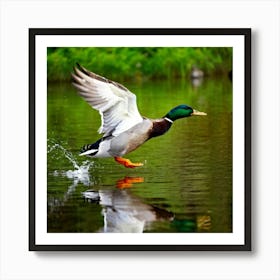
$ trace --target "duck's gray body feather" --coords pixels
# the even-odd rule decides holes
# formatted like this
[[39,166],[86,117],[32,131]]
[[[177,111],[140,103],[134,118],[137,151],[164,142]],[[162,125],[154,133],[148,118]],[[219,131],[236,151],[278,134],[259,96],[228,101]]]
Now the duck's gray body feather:
[[143,118],[142,122],[137,124],[126,131],[117,136],[110,136],[99,140],[95,143],[90,145],[85,145],[85,147],[80,155],[86,155],[97,158],[114,157],[120,157],[133,151],[143,144],[145,142],[151,138],[159,136],[167,132],[171,126],[171,123],[166,120],[162,118],[160,119],[152,120],[147,118]]
[[142,123],[137,124],[131,128],[126,131],[115,137],[111,140],[109,153],[113,156],[122,156],[136,149],[146,141],[150,138],[150,133],[152,129],[153,125],[152,121],[149,119],[143,119]]

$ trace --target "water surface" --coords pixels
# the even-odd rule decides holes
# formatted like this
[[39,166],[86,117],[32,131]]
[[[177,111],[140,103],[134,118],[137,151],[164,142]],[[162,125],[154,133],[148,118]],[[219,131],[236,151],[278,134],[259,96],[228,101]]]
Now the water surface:
[[77,95],[71,84],[48,84],[48,91],[48,212],[48,232],[232,232],[232,83],[226,79],[204,79],[200,85],[193,86],[189,81],[162,81],[124,84],[137,95],[138,107],[141,114],[155,119],[164,115],[172,108],[180,104],[186,104],[198,110],[207,112],[207,117],[193,117],[177,120],[165,135],[150,140],[138,149],[125,156],[135,162],[143,162],[145,166],[135,169],[127,169],[117,163],[112,159],[91,159],[78,156],[80,148],[85,144],[95,142],[101,136],[96,132],[100,125],[100,115]]

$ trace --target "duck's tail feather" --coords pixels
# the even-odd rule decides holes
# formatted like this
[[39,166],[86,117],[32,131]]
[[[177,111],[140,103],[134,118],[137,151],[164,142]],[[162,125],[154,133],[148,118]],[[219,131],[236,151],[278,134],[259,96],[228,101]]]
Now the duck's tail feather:
[[91,156],[95,155],[98,151],[97,149],[92,149],[88,150],[84,152],[80,152],[79,156],[90,155]]
[[87,144],[82,147],[80,151],[80,154],[78,155],[82,156],[86,155],[93,156],[98,152],[99,146],[103,139],[102,138],[100,139],[94,143],[92,144]]

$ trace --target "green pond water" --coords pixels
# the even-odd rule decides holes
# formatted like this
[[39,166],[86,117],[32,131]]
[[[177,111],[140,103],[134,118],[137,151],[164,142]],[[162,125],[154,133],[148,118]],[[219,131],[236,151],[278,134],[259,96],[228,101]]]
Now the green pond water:
[[208,116],[198,116],[177,120],[166,134],[148,141],[138,149],[124,157],[136,162],[142,162],[145,166],[134,169],[128,169],[117,163],[112,158],[104,159],[95,159],[79,156],[80,149],[83,145],[95,142],[100,136],[97,131],[100,125],[100,115],[81,98],[70,84],[48,84],[47,106],[48,136],[47,192],[48,204],[48,232],[216,232],[232,232],[232,83],[227,78],[213,79],[203,79],[201,85],[192,85],[191,81],[152,81],[140,83],[124,83],[137,97],[138,108],[142,115],[152,118],[162,117],[172,108],[180,104],[186,104],[200,111],[207,112]]

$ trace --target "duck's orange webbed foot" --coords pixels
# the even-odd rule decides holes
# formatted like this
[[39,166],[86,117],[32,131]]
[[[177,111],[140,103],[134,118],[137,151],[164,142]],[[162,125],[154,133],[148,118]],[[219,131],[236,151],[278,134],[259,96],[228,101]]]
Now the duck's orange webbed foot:
[[128,159],[127,159],[120,157],[114,157],[115,161],[116,161],[121,164],[128,168],[133,168],[143,166],[143,163],[133,163]]

